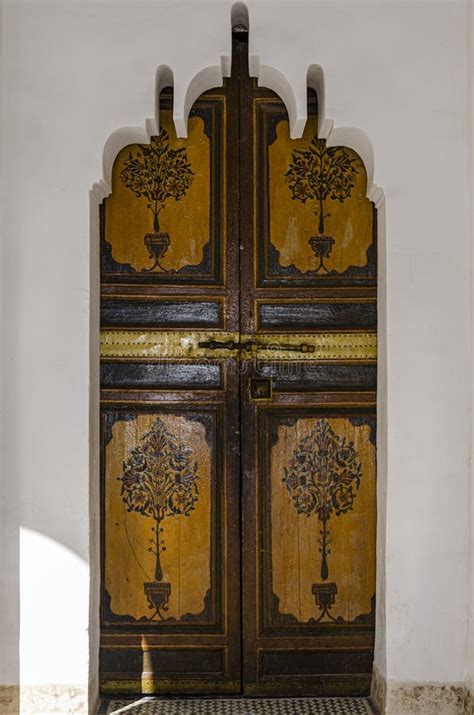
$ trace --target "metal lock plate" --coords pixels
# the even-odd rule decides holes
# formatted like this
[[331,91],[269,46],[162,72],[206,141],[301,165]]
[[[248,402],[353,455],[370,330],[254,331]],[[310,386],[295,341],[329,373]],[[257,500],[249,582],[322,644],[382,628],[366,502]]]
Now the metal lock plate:
[[250,394],[250,398],[253,400],[272,400],[272,380],[269,378],[251,378],[249,382]]

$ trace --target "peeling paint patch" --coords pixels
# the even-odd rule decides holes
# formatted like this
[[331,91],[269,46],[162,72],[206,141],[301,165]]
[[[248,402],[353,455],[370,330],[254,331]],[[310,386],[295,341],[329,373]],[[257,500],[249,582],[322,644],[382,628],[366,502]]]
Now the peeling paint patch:
[[19,687],[15,685],[0,685],[0,715],[18,715],[19,711]]
[[474,715],[472,697],[468,696],[465,686],[460,683],[449,684],[439,683],[402,683],[385,679],[377,668],[374,668],[371,697],[374,707],[383,715],[434,715]]
[[420,713],[430,713],[430,715],[463,715],[464,711],[465,691],[463,684],[439,684],[435,683],[415,684],[401,684],[388,681],[385,715],[414,715]]
[[464,711],[464,715],[474,715],[474,694],[472,690],[466,685],[465,694]]
[[0,686],[0,715],[47,715],[59,713],[63,714],[68,713],[79,715],[88,715],[87,694],[83,687],[63,685],[32,685],[30,686]]
[[377,713],[385,713],[386,695],[386,680],[377,667],[374,664],[373,672],[370,701]]
[[20,697],[20,715],[31,713],[46,715],[53,713],[75,713],[79,715],[87,715],[87,693],[81,687],[62,685],[50,685],[48,686],[21,686]]

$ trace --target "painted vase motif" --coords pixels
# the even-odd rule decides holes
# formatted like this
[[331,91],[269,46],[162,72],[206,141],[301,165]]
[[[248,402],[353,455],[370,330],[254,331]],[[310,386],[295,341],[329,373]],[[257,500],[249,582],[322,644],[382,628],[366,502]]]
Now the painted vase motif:
[[198,465],[192,458],[192,451],[180,445],[161,419],[157,417],[151,429],[143,437],[139,446],[134,447],[128,452],[120,479],[122,484],[121,495],[128,511],[139,513],[154,520],[152,531],[154,535],[150,542],[149,552],[155,554],[155,565],[154,580],[144,583],[144,589],[150,609],[154,611],[151,619],[157,618],[164,620],[162,612],[168,610],[168,604],[171,592],[171,583],[163,581],[161,555],[166,549],[161,538],[162,529],[161,524],[165,518],[180,515],[188,517],[194,508],[198,498]]
[[344,147],[327,147],[325,140],[314,137],[306,150],[295,150],[292,154],[292,160],[285,175],[292,195],[292,199],[300,201],[304,204],[308,201],[316,203],[315,215],[318,219],[318,229],[317,236],[311,236],[308,241],[315,255],[319,262],[313,272],[318,273],[330,273],[324,263],[325,259],[330,257],[335,240],[332,236],[325,234],[324,220],[332,215],[324,212],[324,202],[329,199],[342,203],[351,196],[358,172],[355,166],[356,158]]
[[160,231],[160,224],[159,217],[167,202],[172,199],[178,202],[185,196],[192,183],[194,176],[185,148],[171,149],[168,134],[163,128],[159,135],[151,138],[150,145],[140,145],[140,149],[134,155],[130,150],[128,158],[124,163],[120,176],[124,185],[134,193],[137,198],[146,198],[148,202],[147,207],[153,215],[153,232],[144,235],[144,242],[150,256],[154,261],[151,267],[143,270],[150,272],[157,268],[163,272],[167,272],[160,261],[165,255],[170,244],[170,237],[168,233]]
[[331,552],[331,535],[328,528],[328,524],[333,511],[337,517],[352,509],[362,477],[361,464],[353,442],[336,434],[327,419],[319,419],[312,432],[301,440],[294,451],[287,467],[285,467],[283,480],[297,513],[309,516],[315,513],[321,525],[318,542],[321,559],[320,575],[322,582],[313,584],[311,589],[320,612],[317,623],[325,617],[335,621],[329,610],[335,602],[337,591],[337,584],[328,582],[329,566],[328,558]]

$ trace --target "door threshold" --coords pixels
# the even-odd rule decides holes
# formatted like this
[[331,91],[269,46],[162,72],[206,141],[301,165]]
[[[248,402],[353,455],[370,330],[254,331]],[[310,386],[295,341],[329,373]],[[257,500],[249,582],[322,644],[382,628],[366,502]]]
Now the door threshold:
[[357,697],[303,697],[281,698],[244,698],[240,696],[230,697],[172,697],[136,696],[131,698],[111,698],[101,700],[101,704],[97,715],[294,715],[374,715],[375,711],[370,706],[369,699]]

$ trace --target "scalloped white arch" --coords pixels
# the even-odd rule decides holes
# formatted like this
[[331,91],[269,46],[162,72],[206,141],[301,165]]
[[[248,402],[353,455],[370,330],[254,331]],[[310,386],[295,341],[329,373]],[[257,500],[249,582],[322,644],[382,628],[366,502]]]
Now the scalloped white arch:
[[[306,76],[295,84],[279,69],[265,61],[256,53],[249,34],[249,75],[257,78],[259,87],[265,87],[276,93],[283,100],[288,113],[291,139],[302,137],[307,120],[307,87],[315,89],[318,99],[318,133],[331,146],[342,145],[351,148],[361,157],[367,172],[367,196],[379,209],[384,199],[383,190],[374,183],[374,155],[372,145],[367,135],[360,129],[353,127],[334,127],[334,121],[325,115],[325,83],[323,68],[317,64],[309,65]],[[173,119],[177,136],[183,138],[187,137],[187,124],[190,111],[197,98],[206,91],[223,85],[224,78],[230,76],[232,56],[227,54],[220,56],[218,63],[200,68],[189,81],[179,78],[176,82],[172,68],[165,64],[159,65],[156,71],[155,118],[146,120],[144,128],[134,127],[124,127],[113,132],[105,143],[103,155],[103,179],[93,185],[92,192],[100,202],[112,192],[111,180],[113,164],[117,155],[123,147],[133,143],[147,143],[150,137],[159,133],[159,93],[166,87],[174,87],[173,102]],[[250,30],[248,5],[240,0],[231,6],[231,28],[242,25]]]
[[158,134],[160,128],[159,123],[159,98],[162,90],[168,87],[174,87],[174,77],[172,69],[167,65],[163,64],[158,66],[156,73],[155,84],[155,117],[156,125],[154,134]]
[[200,95],[209,90],[223,85],[223,80],[226,72],[230,72],[230,59],[222,56],[219,65],[207,66],[200,69],[193,77],[186,88],[176,85],[173,100],[173,119],[176,131],[178,137],[187,137],[187,124],[190,111],[194,103]]
[[372,145],[367,135],[362,130],[352,127],[335,127],[333,120],[326,117],[326,98],[324,72],[320,65],[313,64],[308,67],[307,74],[307,87],[311,88],[316,92],[318,99],[318,133],[320,137],[326,139],[328,146],[345,146],[352,149],[359,155],[363,162],[367,173],[367,197],[375,203],[376,209],[380,206],[384,198],[383,190],[374,183],[374,154]]

